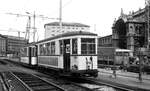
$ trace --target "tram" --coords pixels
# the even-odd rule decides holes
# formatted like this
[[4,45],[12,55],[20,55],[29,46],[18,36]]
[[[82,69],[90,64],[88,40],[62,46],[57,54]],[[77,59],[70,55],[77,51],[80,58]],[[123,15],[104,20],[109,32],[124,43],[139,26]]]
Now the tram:
[[98,67],[101,68],[112,68],[113,70],[114,66],[114,63],[116,67],[114,68],[119,69],[119,68],[123,69],[123,67],[125,67],[129,65],[129,61],[132,56],[133,58],[133,51],[131,50],[126,49],[122,49],[111,47],[98,47]]
[[29,44],[25,46],[22,48],[21,48],[20,52],[21,56],[20,54],[21,58],[20,56],[20,62],[24,64],[31,65],[29,66],[33,66],[37,65],[37,48],[35,44],[36,43],[32,43],[30,44]]
[[[49,38],[39,41],[29,46],[27,46],[27,51],[22,52],[25,53],[29,56],[23,57],[22,55],[21,58],[21,62],[26,63],[33,65],[37,65],[39,67],[43,67],[55,70],[56,71],[59,73],[67,75],[86,76],[91,76],[95,77],[98,75],[97,64],[97,34],[92,33],[83,31],[77,31],[73,32],[70,32],[62,34]],[[29,52],[27,52],[35,49],[35,53]],[[28,59],[29,61],[27,62],[23,59]],[[34,55],[31,54],[36,54]]]

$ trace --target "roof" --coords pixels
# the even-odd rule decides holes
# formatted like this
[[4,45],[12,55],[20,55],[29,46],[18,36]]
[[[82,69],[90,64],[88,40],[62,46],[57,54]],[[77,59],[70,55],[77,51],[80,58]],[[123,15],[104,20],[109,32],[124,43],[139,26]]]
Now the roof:
[[66,37],[80,35],[84,35],[97,36],[97,34],[89,32],[81,31],[72,31],[74,32],[69,32],[57,35],[57,36],[52,37],[36,42],[38,43],[45,42],[43,41],[51,40],[63,37]]
[[29,43],[23,46],[26,47],[31,46],[35,46],[36,42],[33,42]]
[[25,38],[21,37],[12,36],[8,35],[2,35],[10,39],[23,40],[25,40]]
[[107,35],[105,36],[99,37],[99,39],[110,38],[108,37],[112,38],[112,33],[111,35]]
[[[89,27],[91,26],[79,23],[72,23],[62,22],[62,26],[68,26],[81,27]],[[48,23],[44,25],[44,29],[45,27],[46,26],[59,26],[61,24],[58,22],[50,22],[52,23]]]
[[0,37],[3,38],[7,38],[7,37],[1,34],[0,33]]
[[132,16],[135,17],[140,15],[144,13],[145,13],[146,9],[147,8],[142,8],[144,9],[139,9],[138,11],[134,12]]
[[98,47],[98,54],[101,55],[114,55],[114,51],[119,52],[128,52],[132,53],[134,51],[127,49],[121,49],[113,47]]

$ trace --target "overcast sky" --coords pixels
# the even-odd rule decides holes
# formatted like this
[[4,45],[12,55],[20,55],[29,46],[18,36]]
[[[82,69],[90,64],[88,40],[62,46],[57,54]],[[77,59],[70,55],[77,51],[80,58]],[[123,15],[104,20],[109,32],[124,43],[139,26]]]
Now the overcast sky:
[[[98,33],[99,36],[103,36],[110,35],[112,32],[111,28],[113,23],[114,19],[119,17],[120,16],[121,8],[123,8],[124,13],[128,14],[130,10],[131,11],[136,11],[140,8],[144,8],[145,0],[62,0],[63,4],[62,2],[63,9],[62,7],[62,21],[65,22],[76,22],[86,24],[91,26],[91,31]],[[14,15],[4,14],[6,13],[23,14],[27,14],[24,12],[31,12],[29,13],[33,14],[35,10],[36,15],[43,15],[52,18],[58,18],[59,16],[59,0],[1,0],[0,7],[0,30],[7,30],[11,28],[14,30],[23,31],[25,31],[25,29],[27,21],[27,17],[18,17]],[[43,27],[45,23],[53,22],[58,20],[44,20],[41,18],[36,18],[36,25],[40,39],[42,39],[44,34],[44,27]],[[17,35],[17,33],[13,32],[8,32],[0,31],[1,34],[8,34]],[[95,25],[95,29],[94,27]]]

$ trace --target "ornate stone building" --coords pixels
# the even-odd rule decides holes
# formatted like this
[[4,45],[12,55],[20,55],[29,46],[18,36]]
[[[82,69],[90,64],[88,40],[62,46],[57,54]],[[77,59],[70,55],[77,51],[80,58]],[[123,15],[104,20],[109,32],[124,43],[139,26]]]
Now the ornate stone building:
[[114,21],[112,29],[112,39],[113,43],[112,41],[114,47],[125,49],[129,49],[134,51],[134,55],[138,55],[137,54],[139,51],[140,50],[145,54],[143,55],[148,55],[149,45],[148,41],[149,37],[148,38],[149,34],[148,29],[149,27],[148,22],[149,22],[148,18],[149,16],[148,7],[143,8],[145,9],[139,9],[138,11],[130,13],[127,15],[123,13],[123,10],[121,10],[121,12],[120,17],[116,20]]

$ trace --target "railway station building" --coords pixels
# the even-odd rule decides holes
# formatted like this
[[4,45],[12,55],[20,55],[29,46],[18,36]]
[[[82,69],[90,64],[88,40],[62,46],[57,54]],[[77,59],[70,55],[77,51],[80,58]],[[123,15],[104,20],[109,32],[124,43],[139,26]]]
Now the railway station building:
[[121,13],[117,20],[116,18],[115,20],[112,27],[112,42],[114,47],[124,49],[128,49],[133,51],[134,55],[139,55],[139,51],[140,53],[141,51],[142,55],[150,56],[149,54],[150,46],[150,29],[149,25],[150,27],[149,21],[150,23],[150,17],[149,19],[150,14],[148,14],[150,7],[146,6],[145,8],[141,9],[137,10],[139,11],[133,12],[133,11],[128,14],[124,14],[123,10],[121,10]]
[[48,23],[44,25],[45,31],[45,38],[47,38],[55,36],[59,34],[65,33],[71,31],[89,31],[90,30],[90,26],[88,25],[83,24],[79,23],[72,23],[62,22],[62,28],[60,31],[60,23],[58,22],[50,22],[52,23]]

